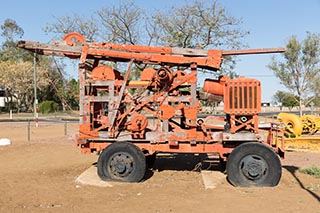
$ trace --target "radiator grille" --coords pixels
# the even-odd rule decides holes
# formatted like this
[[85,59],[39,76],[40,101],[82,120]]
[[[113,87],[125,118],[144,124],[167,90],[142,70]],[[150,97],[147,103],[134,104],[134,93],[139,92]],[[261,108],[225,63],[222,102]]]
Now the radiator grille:
[[258,114],[261,110],[261,90],[260,81],[253,79],[245,78],[241,77],[243,78],[233,79],[226,82],[225,87],[225,91],[224,104],[225,112],[229,114],[236,114],[240,115],[249,114]]

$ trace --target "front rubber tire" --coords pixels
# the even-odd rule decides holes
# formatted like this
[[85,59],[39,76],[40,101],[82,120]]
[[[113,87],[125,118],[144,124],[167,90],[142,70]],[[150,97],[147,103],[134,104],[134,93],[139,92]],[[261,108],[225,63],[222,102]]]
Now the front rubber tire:
[[256,142],[248,142],[240,145],[235,148],[228,157],[226,169],[229,182],[234,186],[247,187],[253,186],[262,187],[268,186],[269,187],[276,186],[279,182],[281,177],[282,171],[281,163],[279,158],[273,150],[267,146],[263,144]]
[[138,182],[142,180],[145,174],[146,170],[146,162],[145,157],[142,151],[138,147],[131,143],[127,142],[115,142],[104,149],[100,155],[98,161],[98,176],[103,180],[110,180],[122,182]]

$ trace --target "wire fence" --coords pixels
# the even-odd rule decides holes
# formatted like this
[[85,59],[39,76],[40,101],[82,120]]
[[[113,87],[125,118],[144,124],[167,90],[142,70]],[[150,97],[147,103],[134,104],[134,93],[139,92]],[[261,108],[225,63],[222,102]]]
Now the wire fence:
[[78,129],[78,122],[70,122],[66,121],[62,122],[50,121],[42,122],[40,121],[37,128],[35,121],[26,121],[22,122],[0,122],[0,138],[7,138],[14,144],[26,143],[41,142],[57,142],[62,140],[69,141],[73,141],[74,136]]

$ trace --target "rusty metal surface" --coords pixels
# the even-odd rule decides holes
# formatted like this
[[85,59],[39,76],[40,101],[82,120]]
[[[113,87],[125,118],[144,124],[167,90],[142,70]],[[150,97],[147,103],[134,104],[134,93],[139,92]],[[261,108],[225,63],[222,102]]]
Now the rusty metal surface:
[[[233,55],[283,52],[285,49],[262,49],[229,51],[221,50],[201,50],[186,48],[156,47],[101,43],[88,43],[83,36],[77,33],[66,34],[63,40],[49,44],[27,41],[19,41],[18,47],[46,55],[57,55],[80,59],[79,66],[80,96],[80,119],[79,132],[76,138],[76,142],[84,152],[100,151],[112,143],[122,141],[129,141],[134,143],[146,153],[165,152],[219,153],[221,158],[226,158],[227,154],[240,142],[255,141],[260,142],[274,139],[269,136],[266,140],[258,133],[258,115],[260,111],[261,93],[260,82],[254,79],[244,78],[230,79],[222,76],[219,80],[207,79],[202,90],[197,89],[198,75],[198,70],[204,68],[215,71],[220,68],[223,55]],[[224,101],[225,119],[209,115],[204,119],[198,119],[198,114],[202,107],[200,98],[210,101]],[[121,62],[127,65],[127,70],[117,70],[109,66],[104,62]],[[138,76],[133,76],[132,70],[137,68],[136,63],[143,68]],[[223,125],[212,124],[212,121],[224,122]],[[146,118],[151,115],[153,119]]]

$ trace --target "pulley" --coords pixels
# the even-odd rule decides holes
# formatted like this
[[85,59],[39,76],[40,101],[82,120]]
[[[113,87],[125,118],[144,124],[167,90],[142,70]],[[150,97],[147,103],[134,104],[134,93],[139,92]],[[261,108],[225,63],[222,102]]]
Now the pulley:
[[145,115],[141,114],[133,114],[131,118],[130,125],[128,126],[128,130],[134,132],[140,132],[146,129],[146,128],[148,124],[148,120]]
[[73,32],[66,34],[63,38],[63,39],[66,43],[67,45],[71,46],[75,46],[77,42],[78,43],[82,43],[86,41],[85,37],[83,36],[79,33],[75,32]]
[[167,67],[161,67],[158,71],[157,69],[156,76],[156,81],[158,85],[163,86],[171,84],[173,76],[172,73],[171,69],[170,69]]
[[101,66],[98,66],[94,68],[91,74],[91,79],[96,80],[123,80],[123,78],[120,72],[114,69],[109,66],[105,65]]

